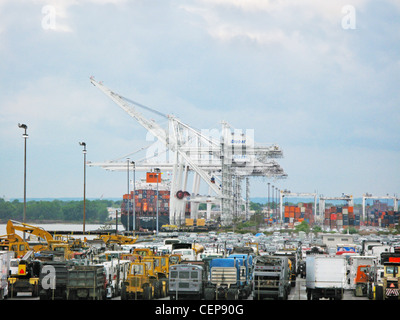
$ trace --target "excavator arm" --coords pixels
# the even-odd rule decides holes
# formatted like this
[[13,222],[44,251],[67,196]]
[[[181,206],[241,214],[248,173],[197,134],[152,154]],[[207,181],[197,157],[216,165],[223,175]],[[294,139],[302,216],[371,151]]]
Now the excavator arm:
[[42,228],[41,227],[37,227],[27,224],[12,220],[8,220],[6,228],[7,232],[8,235],[15,234],[17,230],[18,231],[25,232],[36,236],[45,240],[49,243],[53,240],[53,236]]

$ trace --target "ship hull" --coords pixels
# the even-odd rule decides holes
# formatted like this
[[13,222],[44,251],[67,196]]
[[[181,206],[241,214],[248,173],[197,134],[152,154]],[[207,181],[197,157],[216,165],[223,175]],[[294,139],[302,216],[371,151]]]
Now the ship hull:
[[[135,227],[134,229],[133,222],[133,215],[129,215],[129,227],[128,224],[128,218],[127,214],[122,214],[121,217],[121,222],[125,229],[126,230],[133,231],[133,230],[137,231],[143,229],[151,230],[152,231],[157,230],[157,219],[155,215],[154,216],[146,215],[136,215]],[[158,230],[161,230],[161,226],[169,224],[169,215],[161,214],[159,214],[158,219]]]

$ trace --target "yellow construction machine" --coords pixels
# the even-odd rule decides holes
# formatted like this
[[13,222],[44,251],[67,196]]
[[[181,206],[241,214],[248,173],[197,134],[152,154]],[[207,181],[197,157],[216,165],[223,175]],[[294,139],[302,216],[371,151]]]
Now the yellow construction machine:
[[123,282],[121,292],[121,300],[152,300],[154,297],[155,288],[154,287],[155,280],[154,273],[153,264],[151,261],[134,262],[130,264],[129,272],[125,281]]

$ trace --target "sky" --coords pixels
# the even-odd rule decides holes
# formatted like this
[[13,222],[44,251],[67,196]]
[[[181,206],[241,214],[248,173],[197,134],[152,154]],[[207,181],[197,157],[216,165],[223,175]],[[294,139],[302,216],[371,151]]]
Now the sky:
[[[376,196],[400,194],[400,2],[396,0],[338,0],[326,1],[304,0],[41,0],[0,0],[0,198],[23,198],[24,139],[18,123],[27,124],[27,198],[83,197],[83,153],[79,142],[87,142],[87,161],[99,162],[122,158],[151,144],[147,130],[89,82],[91,76],[122,95],[166,114],[173,114],[185,123],[200,129],[221,129],[221,121],[226,121],[235,128],[254,130],[254,139],[261,145],[277,144],[283,149],[284,158],[276,160],[288,175],[286,179],[251,178],[251,197],[267,196],[267,181],[278,188],[301,193],[315,193],[335,197],[347,194],[359,197],[367,192]],[[126,173],[108,171],[98,167],[87,167],[86,194],[88,198],[119,198],[127,191]]]

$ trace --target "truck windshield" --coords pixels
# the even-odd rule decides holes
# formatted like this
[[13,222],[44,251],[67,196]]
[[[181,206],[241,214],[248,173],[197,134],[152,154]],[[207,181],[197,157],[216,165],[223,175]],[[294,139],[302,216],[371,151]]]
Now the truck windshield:
[[386,273],[388,274],[397,275],[398,273],[398,267],[396,266],[387,266],[386,269]]
[[133,265],[131,271],[132,274],[137,274],[142,275],[143,273],[143,269],[144,271],[143,265]]

